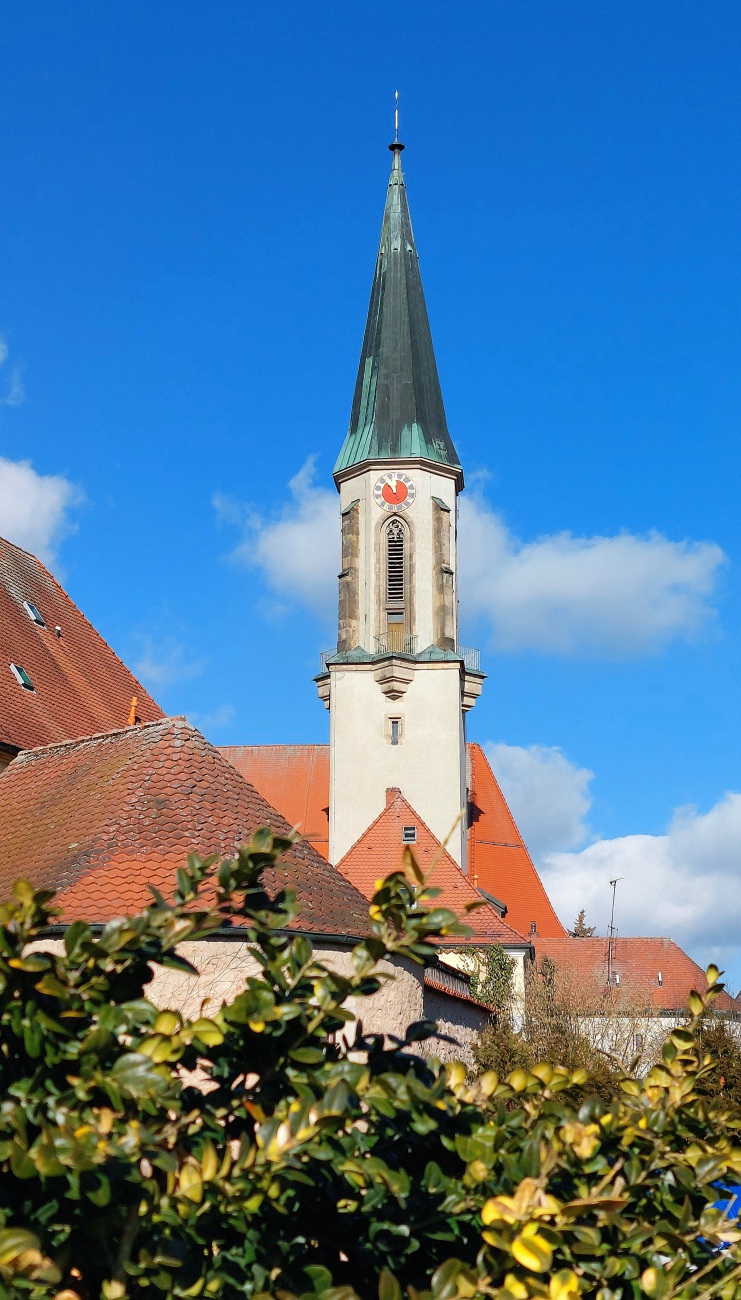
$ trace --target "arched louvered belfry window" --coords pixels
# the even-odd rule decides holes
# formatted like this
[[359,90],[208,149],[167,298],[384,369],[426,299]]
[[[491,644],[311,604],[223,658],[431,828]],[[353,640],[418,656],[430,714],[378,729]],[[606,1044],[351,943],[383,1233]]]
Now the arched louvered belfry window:
[[404,651],[405,647],[407,590],[407,529],[400,519],[394,518],[388,524],[385,533],[385,567],[387,646],[389,651]]

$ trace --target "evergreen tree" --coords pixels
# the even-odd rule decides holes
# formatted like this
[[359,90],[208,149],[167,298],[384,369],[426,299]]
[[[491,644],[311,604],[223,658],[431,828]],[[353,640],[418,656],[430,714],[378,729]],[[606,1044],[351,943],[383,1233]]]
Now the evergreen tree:
[[586,938],[594,936],[596,927],[592,926],[587,926],[585,919],[585,910],[583,907],[579,912],[572,928],[569,932],[569,936],[573,938]]

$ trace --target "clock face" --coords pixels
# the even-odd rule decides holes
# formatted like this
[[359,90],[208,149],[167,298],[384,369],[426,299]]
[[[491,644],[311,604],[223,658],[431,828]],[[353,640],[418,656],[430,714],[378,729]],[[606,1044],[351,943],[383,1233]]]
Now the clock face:
[[409,476],[402,473],[388,472],[378,479],[374,487],[374,501],[383,509],[390,512],[399,512],[408,508],[414,501],[416,494],[415,484]]

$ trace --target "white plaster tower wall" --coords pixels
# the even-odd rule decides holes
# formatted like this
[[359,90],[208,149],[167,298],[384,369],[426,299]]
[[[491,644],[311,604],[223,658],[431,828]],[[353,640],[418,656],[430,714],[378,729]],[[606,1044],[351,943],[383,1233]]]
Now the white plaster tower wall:
[[317,681],[320,696],[330,710],[329,860],[337,864],[385,807],[387,789],[396,786],[463,868],[466,864],[466,755],[465,714],[481,691],[482,675],[465,663],[458,646],[457,497],[463,485],[463,472],[447,427],[400,161],[403,147],[397,140],[390,146],[394,156],[349,428],[333,474],[339,491],[342,538],[337,649]]

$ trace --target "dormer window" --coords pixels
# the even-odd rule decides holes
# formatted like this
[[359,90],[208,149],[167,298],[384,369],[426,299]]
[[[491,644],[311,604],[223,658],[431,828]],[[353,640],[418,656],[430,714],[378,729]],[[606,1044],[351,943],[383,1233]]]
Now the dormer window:
[[24,600],[23,605],[31,620],[37,625],[41,627],[47,627],[44,619],[37,607],[30,601]]
[[25,689],[30,691],[34,691],[34,686],[28,674],[23,667],[14,663],[10,663],[10,669],[19,684]]
[[402,843],[408,844],[417,842],[417,825],[408,825],[402,827]]

